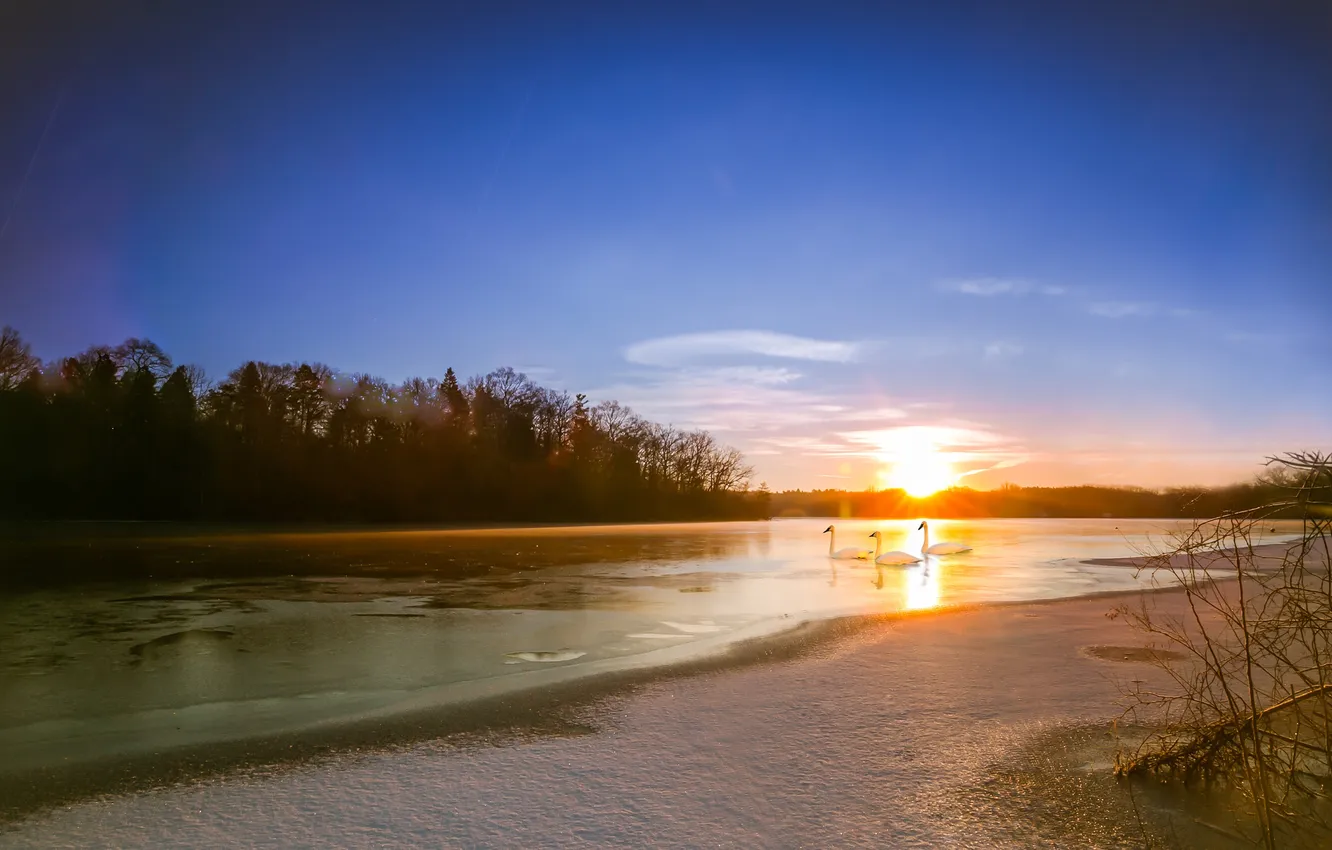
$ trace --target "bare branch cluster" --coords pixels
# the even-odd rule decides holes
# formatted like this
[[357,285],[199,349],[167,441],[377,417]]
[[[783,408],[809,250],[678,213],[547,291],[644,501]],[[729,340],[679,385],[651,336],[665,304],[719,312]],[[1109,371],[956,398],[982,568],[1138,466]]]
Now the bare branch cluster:
[[[1239,824],[1261,846],[1277,847],[1290,835],[1332,846],[1332,570],[1332,455],[1302,451],[1270,459],[1267,481],[1280,486],[1288,498],[1264,507],[1233,512],[1179,534],[1167,551],[1151,557],[1143,569],[1182,586],[1187,602],[1184,615],[1165,615],[1148,599],[1117,611],[1167,652],[1157,652],[1158,664],[1169,676],[1174,688],[1163,694],[1138,685],[1130,690],[1129,713],[1159,730],[1133,752],[1122,755],[1116,769],[1123,776],[1150,774],[1220,784],[1237,796],[1246,815]],[[1304,519],[1298,539],[1273,549],[1256,545],[1272,516],[1295,506]]]

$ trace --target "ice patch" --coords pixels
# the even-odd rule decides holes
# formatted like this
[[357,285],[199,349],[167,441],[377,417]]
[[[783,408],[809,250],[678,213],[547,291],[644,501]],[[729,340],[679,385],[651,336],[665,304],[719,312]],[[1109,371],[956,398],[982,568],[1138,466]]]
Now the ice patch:
[[662,621],[663,625],[676,629],[681,632],[692,634],[713,633],[722,631],[724,627],[709,623],[704,623],[692,624],[667,621]]
[[519,661],[541,662],[545,663],[569,661],[585,656],[587,652],[564,649],[555,651],[525,651],[506,653],[506,658],[515,659]]

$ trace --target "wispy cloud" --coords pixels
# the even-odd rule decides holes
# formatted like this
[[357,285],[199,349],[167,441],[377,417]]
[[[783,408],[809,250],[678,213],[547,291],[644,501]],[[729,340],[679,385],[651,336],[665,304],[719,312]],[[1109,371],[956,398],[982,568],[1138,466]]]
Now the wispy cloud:
[[1087,312],[1098,317],[1116,319],[1132,317],[1148,318],[1160,316],[1166,316],[1174,318],[1191,318],[1199,315],[1198,311],[1190,308],[1168,307],[1155,302],[1137,301],[1096,301],[1087,305]]
[[1037,457],[1019,442],[982,424],[959,420],[949,420],[936,424],[903,424],[860,430],[837,431],[815,435],[787,433],[755,438],[752,442],[763,454],[774,450],[783,455],[830,458],[867,464],[871,470],[917,458],[923,453],[939,457],[948,462],[959,479],[986,472],[1019,466]]
[[626,375],[623,382],[592,391],[594,399],[618,399],[646,417],[684,427],[697,427],[724,433],[770,434],[831,423],[877,423],[906,417],[903,411],[887,406],[862,407],[844,403],[844,399],[794,386],[801,376],[788,370],[751,367],[681,369]]
[[715,380],[773,386],[791,383],[802,377],[800,373],[784,368],[778,367],[734,366],[707,370],[706,374]]
[[564,382],[555,368],[539,365],[525,365],[516,367],[516,371],[523,374],[548,386],[558,389],[563,387]]
[[1104,301],[1091,303],[1088,307],[1088,312],[1094,315],[1106,318],[1116,319],[1130,317],[1148,317],[1156,315],[1159,311],[1159,305],[1149,302]]
[[[836,389],[843,366],[858,359],[874,343],[817,339],[763,330],[734,330],[660,337],[633,344],[623,351],[625,360],[635,367],[612,384],[592,391],[593,398],[618,399],[646,417],[684,427],[698,427],[734,435],[751,447],[775,451],[773,446],[756,446],[751,438],[827,428],[878,424],[906,417],[906,413],[878,399],[872,404]],[[800,360],[823,375],[822,383],[815,383],[801,371],[772,363],[773,359]]]
[[982,425],[974,423],[952,423],[940,425],[906,425],[874,430],[843,432],[837,435],[851,443],[864,446],[878,455],[893,455],[901,451],[917,451],[924,442],[937,451],[997,447],[1010,442],[1007,438]]
[[864,344],[850,341],[822,340],[762,330],[731,330],[677,335],[648,340],[631,345],[624,352],[625,359],[634,364],[667,367],[680,366],[713,358],[740,355],[756,355],[779,358],[845,363],[858,360]]
[[[749,454],[781,468],[835,462],[840,472],[871,478],[892,460],[893,446],[919,445],[928,437],[929,451],[951,462],[958,477],[1024,463],[1030,454],[1015,441],[974,422],[941,418],[939,402],[902,401],[864,390],[860,382],[847,383],[845,366],[870,350],[919,355],[930,347],[927,339],[889,339],[873,342],[824,340],[766,331],[731,331],[667,336],[629,346],[623,353],[631,367],[614,382],[590,393],[596,399],[618,399],[649,419],[684,427],[711,430]],[[1018,340],[998,339],[982,347],[986,359],[1013,358],[1025,350]],[[799,369],[773,362],[773,358],[804,363]],[[951,350],[977,350],[973,341]]]
[[1017,343],[1002,340],[993,342],[985,346],[984,353],[985,359],[990,360],[999,360],[1014,357],[1019,355],[1024,351],[1024,347]]
[[1067,294],[1067,288],[1060,286],[1035,283],[1025,279],[990,277],[978,277],[963,279],[951,279],[940,282],[937,286],[941,290],[976,296],[987,297],[1008,295],[1015,296],[1030,294],[1037,294],[1049,296],[1061,296]]
[[1030,460],[1031,453],[1016,441],[981,424],[968,421],[926,425],[904,425],[872,430],[846,432],[836,435],[878,461],[893,463],[920,452],[923,447],[951,463],[960,478],[991,470],[1014,467]]

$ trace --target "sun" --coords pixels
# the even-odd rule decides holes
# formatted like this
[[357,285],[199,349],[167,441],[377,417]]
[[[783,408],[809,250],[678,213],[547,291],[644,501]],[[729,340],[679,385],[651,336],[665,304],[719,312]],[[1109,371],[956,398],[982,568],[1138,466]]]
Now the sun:
[[889,488],[900,488],[913,498],[923,498],[953,486],[956,480],[956,475],[946,455],[939,451],[937,443],[926,428],[904,428],[895,433],[891,445],[886,445],[879,457],[888,465],[880,474],[883,485]]
[[916,498],[926,497],[951,486],[953,482],[953,474],[950,464],[936,453],[900,460],[895,465],[890,476],[894,486],[902,489],[909,495]]

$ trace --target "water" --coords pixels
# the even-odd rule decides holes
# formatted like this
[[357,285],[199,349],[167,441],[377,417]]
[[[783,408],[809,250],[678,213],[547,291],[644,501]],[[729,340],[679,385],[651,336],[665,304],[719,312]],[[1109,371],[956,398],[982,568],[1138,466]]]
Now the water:
[[[0,599],[0,746],[7,770],[22,771],[207,742],[245,738],[490,695],[596,673],[688,659],[807,620],[855,614],[1073,596],[1138,587],[1148,580],[1123,567],[1092,566],[1083,559],[1137,555],[1172,527],[1163,521],[1000,520],[932,522],[932,540],[966,541],[975,551],[931,560],[924,567],[874,569],[862,563],[827,559],[826,519],[766,522],[594,528],[296,535],[120,536],[89,547],[53,547],[50,557],[74,559],[94,550],[140,578],[117,582],[81,581],[72,587],[29,587]],[[920,549],[914,521],[839,521],[837,547],[871,545],[870,531],[883,530],[886,548]]]

